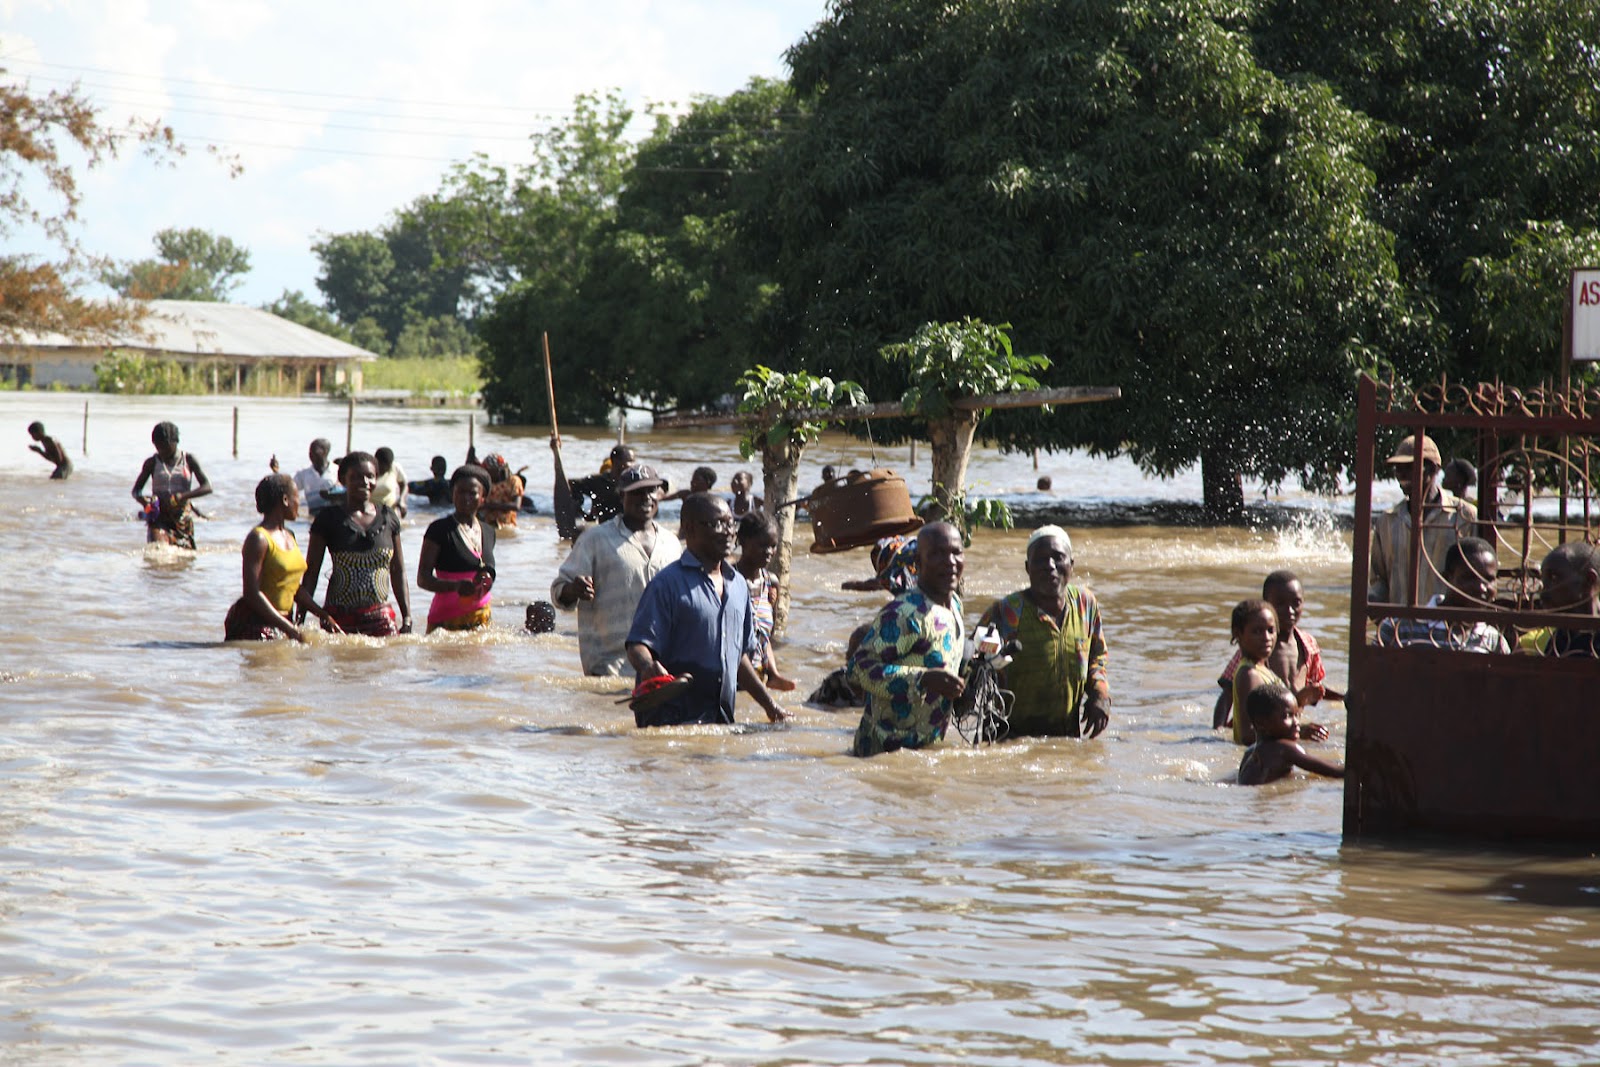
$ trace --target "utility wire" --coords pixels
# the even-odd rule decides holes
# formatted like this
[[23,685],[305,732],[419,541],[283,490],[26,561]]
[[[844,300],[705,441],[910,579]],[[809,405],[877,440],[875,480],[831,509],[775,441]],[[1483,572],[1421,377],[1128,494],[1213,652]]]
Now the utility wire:
[[[227,149],[253,148],[365,158],[452,164],[467,162],[473,156],[481,156],[481,153],[471,153],[468,158],[456,157],[427,156],[403,153],[375,152],[352,149],[283,144],[242,140],[211,138],[201,134],[175,132],[175,136],[189,148],[202,148],[208,146]],[[638,167],[632,169],[640,173],[666,173],[724,175],[741,175],[764,173],[753,169],[711,168]],[[513,168],[524,165],[524,162],[483,158],[475,161],[487,166]]]
[[412,98],[321,92],[307,90],[233,84],[221,82],[147,74],[103,68],[51,63],[17,57],[0,57],[0,62],[10,62],[59,70],[76,71],[149,81],[168,82],[218,89],[258,92],[280,95],[406,105],[446,107],[462,110],[493,110],[554,116],[567,116],[573,114],[574,108],[538,108],[513,105],[485,105],[472,102],[455,102]]
[[[48,83],[106,90],[114,94],[130,94],[151,99],[129,99],[115,96],[108,98],[108,102],[134,106],[155,106],[164,111],[185,111],[182,105],[170,105],[153,99],[157,96],[199,101],[210,104],[224,103],[245,107],[266,108],[323,114],[333,112],[342,116],[384,118],[401,118],[431,122],[507,127],[528,128],[529,122],[506,119],[479,119],[449,115],[421,115],[399,111],[354,111],[331,105],[321,106],[229,97],[220,98],[216,95],[112,85],[41,75],[31,75],[33,79]],[[571,117],[571,113],[533,112],[553,119]],[[478,110],[477,105],[470,105],[466,110]],[[230,115],[243,118],[256,116]]]

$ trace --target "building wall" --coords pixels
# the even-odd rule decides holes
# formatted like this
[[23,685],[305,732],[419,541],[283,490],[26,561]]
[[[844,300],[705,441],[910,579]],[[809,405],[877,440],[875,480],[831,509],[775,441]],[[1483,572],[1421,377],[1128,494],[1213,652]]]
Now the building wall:
[[68,349],[8,348],[0,352],[0,367],[12,369],[6,376],[20,384],[31,382],[36,388],[46,388],[52,385],[74,388],[92,387],[95,383],[94,367],[102,355],[100,350]]
[[[94,368],[106,353],[101,348],[41,348],[21,346],[0,346],[0,378],[19,385],[31,383],[35,388],[47,388],[53,385],[69,388],[93,388],[96,383]],[[285,364],[249,359],[234,361],[216,357],[198,359],[166,353],[146,353],[150,358],[169,359],[188,364],[199,362],[214,367],[215,390],[225,394],[235,391],[235,365],[243,370],[242,378],[248,380],[253,369],[283,367],[286,383],[294,372]],[[363,378],[359,361],[328,360],[304,363],[300,383],[303,392],[314,393],[317,385],[316,370],[319,362],[322,368],[322,388],[325,393],[348,382],[356,393],[361,393]]]

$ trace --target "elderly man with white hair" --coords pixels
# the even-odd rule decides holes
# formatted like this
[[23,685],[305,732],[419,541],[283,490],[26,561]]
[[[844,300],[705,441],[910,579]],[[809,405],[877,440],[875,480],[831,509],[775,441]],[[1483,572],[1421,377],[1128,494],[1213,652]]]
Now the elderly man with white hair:
[[1070,536],[1059,526],[1050,525],[1034,530],[1027,543],[1025,568],[1030,585],[995,602],[983,615],[979,626],[994,626],[1003,641],[1018,640],[1020,649],[1002,675],[1002,685],[1016,695],[1009,719],[1010,735],[1097,737],[1108,725],[1110,700],[1107,672],[1107,652],[1097,600],[1088,589],[1071,583],[1074,559]]

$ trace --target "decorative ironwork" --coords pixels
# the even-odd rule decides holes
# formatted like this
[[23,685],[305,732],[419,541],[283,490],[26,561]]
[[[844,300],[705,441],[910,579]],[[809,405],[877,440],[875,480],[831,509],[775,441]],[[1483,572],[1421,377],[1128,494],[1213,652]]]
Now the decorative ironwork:
[[[1478,464],[1480,481],[1475,494],[1480,532],[1495,545],[1500,565],[1494,603],[1480,603],[1485,620],[1504,624],[1504,610],[1537,611],[1540,605],[1540,563],[1558,544],[1575,540],[1600,541],[1600,387],[1577,385],[1565,389],[1547,383],[1525,388],[1498,382],[1460,383],[1443,378],[1415,388],[1392,379],[1374,382],[1375,415],[1397,433],[1420,429],[1432,436],[1442,431],[1475,437],[1477,445],[1471,456]],[[1438,584],[1442,584],[1441,563],[1422,551],[1418,566]],[[1369,621],[1374,622],[1401,605],[1369,604]]]
[[1569,419],[1577,421],[1600,418],[1600,385],[1573,384],[1565,388],[1548,382],[1529,387],[1520,387],[1497,381],[1470,384],[1450,381],[1442,376],[1438,381],[1414,386],[1398,381],[1392,375],[1386,380],[1377,380],[1377,411],[1389,414],[1415,412],[1426,415],[1475,415],[1487,418]]

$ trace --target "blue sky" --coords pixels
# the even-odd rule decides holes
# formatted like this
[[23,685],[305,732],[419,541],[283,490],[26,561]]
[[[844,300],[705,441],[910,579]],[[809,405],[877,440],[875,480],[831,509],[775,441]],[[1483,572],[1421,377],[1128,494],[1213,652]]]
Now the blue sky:
[[[450,163],[477,151],[508,164],[524,161],[526,135],[567,117],[576,93],[617,88],[635,107],[729,93],[756,75],[783,77],[782,52],[826,14],[826,0],[598,0],[590,3],[535,0],[324,0],[0,0],[0,65],[10,80],[28,80],[40,91],[75,82],[113,118],[162,118],[192,148],[174,167],[132,157],[80,177],[85,196],[79,235],[88,251],[125,260],[153,255],[152,234],[168,226],[200,226],[247,246],[254,266],[233,299],[256,305],[295,288],[320,301],[311,246],[317,235],[375,228],[395,208],[434,188]],[[235,155],[245,168],[238,178],[203,149],[209,143]],[[21,233],[7,243],[20,250],[43,251],[44,243]]]

